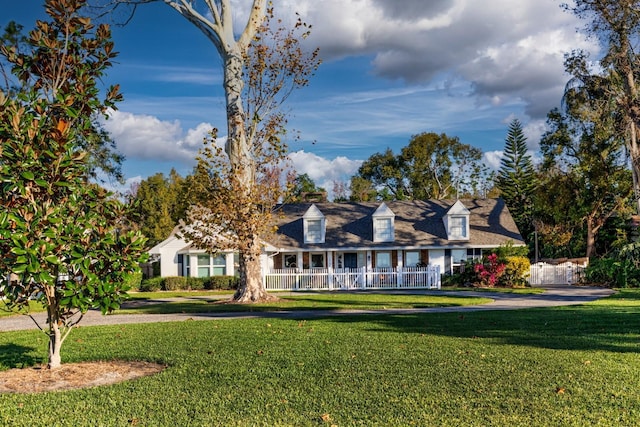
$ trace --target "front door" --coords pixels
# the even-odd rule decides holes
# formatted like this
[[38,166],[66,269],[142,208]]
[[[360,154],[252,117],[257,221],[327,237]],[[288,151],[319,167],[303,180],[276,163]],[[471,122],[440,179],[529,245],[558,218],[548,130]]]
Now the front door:
[[344,268],[353,269],[354,269],[358,268],[357,261],[357,253],[344,253]]

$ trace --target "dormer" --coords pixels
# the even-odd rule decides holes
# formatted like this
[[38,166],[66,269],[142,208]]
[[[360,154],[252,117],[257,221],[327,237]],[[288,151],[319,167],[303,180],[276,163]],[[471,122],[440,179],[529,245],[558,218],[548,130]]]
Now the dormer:
[[304,244],[310,243],[314,244],[321,243],[325,243],[326,223],[325,217],[315,204],[312,204],[308,209],[303,216]]
[[459,199],[447,212],[443,218],[443,220],[448,240],[469,240],[469,218],[470,212]]
[[395,227],[394,222],[395,214],[389,209],[385,203],[382,203],[372,215],[373,223],[373,242],[393,242],[395,239]]

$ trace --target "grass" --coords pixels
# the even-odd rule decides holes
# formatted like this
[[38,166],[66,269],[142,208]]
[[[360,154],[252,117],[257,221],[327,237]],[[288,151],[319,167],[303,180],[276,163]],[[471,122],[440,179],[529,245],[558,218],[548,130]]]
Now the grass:
[[[155,361],[169,365],[162,374],[134,381],[92,389],[36,395],[0,395],[0,424],[13,426],[78,425],[115,426],[227,426],[409,426],[549,426],[633,426],[640,420],[640,357],[640,290],[625,290],[610,298],[586,305],[548,309],[430,314],[355,316],[299,321],[271,319],[224,320],[81,328],[73,332],[63,348],[63,362],[118,359]],[[46,337],[34,331],[0,333],[0,369],[34,365],[46,357]]]
[[[493,301],[488,298],[481,298],[470,296],[460,296],[401,294],[361,292],[352,293],[335,292],[311,293],[281,294],[281,300],[276,302],[257,304],[219,304],[217,299],[199,298],[204,295],[183,296],[176,302],[167,302],[159,299],[160,295],[151,295],[144,305],[138,307],[119,310],[118,313],[123,314],[147,313],[152,314],[187,313],[250,312],[309,310],[339,310],[352,309],[357,310],[446,307],[483,304]],[[145,300],[137,299],[138,303]]]

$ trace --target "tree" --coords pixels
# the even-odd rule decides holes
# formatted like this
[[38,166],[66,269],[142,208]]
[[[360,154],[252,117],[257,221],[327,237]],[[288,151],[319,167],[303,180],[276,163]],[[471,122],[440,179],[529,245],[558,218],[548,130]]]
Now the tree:
[[635,52],[634,45],[640,35],[640,0],[575,0],[573,7],[565,6],[578,17],[589,20],[586,31],[599,38],[605,53],[600,62],[604,77],[610,82],[604,98],[613,102],[617,113],[621,116],[626,147],[631,160],[631,164],[637,213],[640,213],[640,144],[638,140],[640,131],[640,99],[638,93],[637,81],[640,70],[638,56]]
[[309,78],[319,65],[318,52],[305,53],[300,45],[300,40],[307,37],[310,28],[299,19],[293,29],[272,26],[273,9],[264,12],[264,0],[255,0],[249,21],[237,41],[233,30],[231,5],[228,0],[207,2],[212,21],[196,11],[190,2],[166,1],[204,32],[214,43],[223,61],[224,75],[224,86],[227,102],[228,133],[224,151],[215,147],[213,138],[198,156],[197,175],[210,186],[190,185],[190,199],[197,203],[187,213],[188,223],[182,230],[183,235],[197,246],[214,253],[226,250],[239,250],[240,286],[232,300],[247,303],[274,299],[266,292],[261,273],[262,240],[271,230],[271,211],[285,193],[281,179],[288,146],[281,140],[285,134],[286,116],[279,108],[294,89],[306,86]]
[[455,197],[466,194],[476,194],[478,190],[487,190],[490,177],[486,167],[481,164],[482,151],[467,144],[462,144],[457,137],[449,137],[445,134],[423,133],[412,137],[408,145],[402,149],[400,154],[395,156],[389,148],[383,153],[376,153],[363,162],[357,173],[351,180],[352,198],[358,200],[371,199],[368,188],[370,185],[377,192],[373,198],[384,200],[426,199],[432,198],[441,199]]
[[157,173],[140,182],[134,195],[130,195],[130,199],[132,220],[138,224],[140,230],[148,240],[148,245],[152,246],[167,238],[170,233],[178,222],[186,217],[187,202],[185,194],[185,180],[173,168],[167,178],[161,173]]
[[356,175],[351,178],[349,188],[350,186],[350,196],[349,200],[354,201],[363,201],[363,202],[376,200],[377,196],[377,192],[373,185],[371,181],[365,179],[357,175]]
[[569,191],[569,195],[563,199],[559,197],[552,197],[547,203],[555,206],[550,209],[556,210],[560,205],[566,219],[578,226],[586,225],[585,236],[585,256],[590,257],[595,255],[596,240],[599,231],[614,214],[623,214],[632,190],[631,181],[623,157],[620,152],[623,143],[609,125],[610,116],[594,109],[594,105],[585,100],[584,93],[566,94],[566,115],[554,109],[549,115],[548,121],[550,129],[543,137],[540,144],[544,157],[542,170],[548,174],[547,182],[541,185],[548,185],[550,179],[561,180],[561,188]]
[[400,162],[400,158],[394,155],[391,149],[387,148],[384,153],[375,153],[362,163],[357,172],[357,176],[369,182],[380,192],[384,191],[386,193],[391,194],[393,199],[400,200],[407,198],[411,193],[410,189],[406,188],[406,178]]
[[308,174],[304,173],[305,174],[297,175],[293,182],[293,186],[290,192],[290,196],[289,198],[291,202],[296,203],[304,201],[305,194],[310,193],[317,193],[327,191],[323,188],[317,187],[315,183]]
[[38,325],[49,337],[48,367],[57,368],[61,363],[61,346],[74,326],[78,324],[88,309],[97,308],[106,313],[118,307],[127,290],[124,279],[138,270],[146,240],[139,234],[125,230],[123,205],[97,185],[88,182],[91,170],[84,141],[95,137],[94,116],[114,107],[120,96],[116,87],[109,88],[103,101],[96,81],[102,78],[115,55],[107,25],[94,27],[89,19],[78,14],[84,0],[47,0],[45,6],[51,22],[38,21],[28,40],[29,50],[19,54],[13,47],[1,46],[0,52],[13,67],[13,71],[20,84],[16,93],[0,93],[0,268],[3,273],[0,282],[1,293],[7,308],[27,314],[30,300],[38,301],[47,308],[46,326]]
[[533,198],[536,186],[536,173],[531,158],[527,153],[526,139],[523,133],[522,124],[515,118],[510,125],[505,144],[505,149],[496,181],[498,187],[517,225],[523,236],[528,236],[532,230],[533,226],[532,220]]

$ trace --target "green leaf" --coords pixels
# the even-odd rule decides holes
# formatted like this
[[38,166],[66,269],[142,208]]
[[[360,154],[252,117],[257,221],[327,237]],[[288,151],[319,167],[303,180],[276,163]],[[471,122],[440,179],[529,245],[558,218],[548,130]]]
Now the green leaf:
[[35,177],[34,173],[30,171],[25,171],[21,173],[21,176],[25,179],[29,180],[33,180]]
[[45,261],[51,264],[58,265],[60,262],[57,256],[53,255],[48,255],[50,256],[45,257]]

